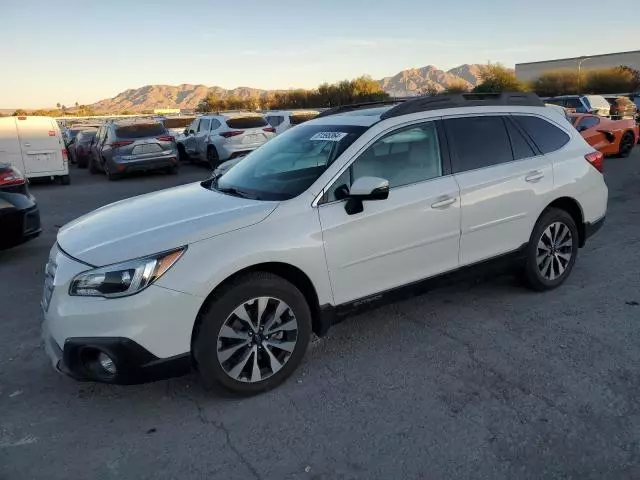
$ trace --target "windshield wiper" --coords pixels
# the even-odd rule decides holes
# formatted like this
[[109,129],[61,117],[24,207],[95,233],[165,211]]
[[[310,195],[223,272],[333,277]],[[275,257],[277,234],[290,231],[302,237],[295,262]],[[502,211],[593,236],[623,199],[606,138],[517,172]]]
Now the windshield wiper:
[[252,196],[245,192],[232,187],[222,187],[216,186],[215,189],[220,192],[223,193],[243,198],[251,199],[255,199],[256,198]]

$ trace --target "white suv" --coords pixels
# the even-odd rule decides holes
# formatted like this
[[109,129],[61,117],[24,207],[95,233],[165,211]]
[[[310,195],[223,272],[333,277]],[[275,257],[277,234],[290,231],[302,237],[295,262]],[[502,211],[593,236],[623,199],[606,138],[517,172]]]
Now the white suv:
[[197,118],[185,129],[184,134],[177,139],[177,146],[180,159],[208,163],[213,170],[227,160],[244,156],[261,146],[275,136],[275,129],[268,124],[262,115],[249,112],[228,112],[212,115],[204,115]]
[[277,137],[251,154],[221,177],[140,196],[106,206],[61,228],[46,269],[43,335],[55,367],[77,378],[116,383],[130,383],[165,377],[195,367],[206,382],[243,395],[272,388],[287,378],[302,361],[312,332],[324,336],[334,320],[358,308],[384,301],[400,291],[414,291],[447,274],[498,259],[511,259],[535,290],[553,289],[567,280],[579,250],[604,221],[608,191],[600,171],[603,159],[560,114],[531,94],[465,95],[426,97],[376,108],[352,106],[334,109]]

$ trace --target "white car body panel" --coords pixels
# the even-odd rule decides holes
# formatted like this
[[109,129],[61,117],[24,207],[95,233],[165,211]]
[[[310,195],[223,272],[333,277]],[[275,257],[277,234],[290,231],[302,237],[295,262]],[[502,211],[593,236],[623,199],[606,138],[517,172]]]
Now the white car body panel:
[[65,145],[58,123],[52,117],[24,116],[17,117],[16,116],[0,118],[0,156],[5,161],[15,166],[28,178],[59,176],[69,175],[68,159],[63,156]]
[[[602,176],[583,157],[594,150],[552,109],[541,107],[482,107],[481,113],[516,113],[540,115],[557,124],[571,136],[569,144],[554,153],[391,189],[387,200],[365,201],[362,214],[346,215],[343,202],[321,204],[322,195],[345,169],[376,139],[397,128],[443,117],[478,113],[478,108],[460,108],[422,112],[384,120],[370,116],[332,116],[309,121],[318,124],[359,125],[369,127],[306,191],[293,199],[277,202],[251,200],[218,193],[193,184],[144,195],[106,206],[63,227],[58,234],[58,243],[67,254],[90,265],[103,266],[187,245],[187,250],[166,274],[144,291],[126,298],[111,299],[68,296],[69,283],[76,274],[92,268],[52,248],[58,263],[53,294],[44,325],[61,348],[68,337],[114,336],[132,339],[161,359],[189,352],[194,322],[207,297],[224,281],[242,270],[266,263],[296,267],[310,279],[321,305],[340,305],[516,249],[526,242],[539,215],[552,201],[565,196],[579,202],[585,222],[594,223],[606,214],[607,190]],[[526,182],[525,177],[536,170],[544,174],[538,181]],[[433,207],[446,196],[455,199],[444,208]]]

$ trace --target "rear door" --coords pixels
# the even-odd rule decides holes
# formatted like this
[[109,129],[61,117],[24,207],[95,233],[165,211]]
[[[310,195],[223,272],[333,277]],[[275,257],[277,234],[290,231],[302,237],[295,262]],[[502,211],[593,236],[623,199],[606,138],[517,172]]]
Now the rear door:
[[196,118],[187,128],[187,134],[182,143],[184,145],[186,152],[190,155],[195,155],[195,136],[198,129],[198,126],[201,120],[200,118]]
[[198,127],[194,140],[195,144],[194,148],[197,155],[204,159],[206,155],[207,145],[208,139],[210,132],[212,119],[208,118],[201,118]]
[[533,144],[507,115],[479,115],[444,119],[451,155],[452,166],[455,178],[460,188],[461,200],[460,266],[468,265],[516,250],[528,241],[532,227],[540,210],[539,206],[553,189],[553,175],[551,163],[535,149]]
[[25,170],[20,143],[17,131],[16,122],[16,117],[8,117],[4,118],[0,118],[0,162],[6,162],[17,167],[20,171],[25,172]]
[[66,159],[63,155],[64,145],[59,129],[52,118],[44,117],[30,117],[17,117],[16,123],[23,156],[26,174],[59,174],[67,169]]

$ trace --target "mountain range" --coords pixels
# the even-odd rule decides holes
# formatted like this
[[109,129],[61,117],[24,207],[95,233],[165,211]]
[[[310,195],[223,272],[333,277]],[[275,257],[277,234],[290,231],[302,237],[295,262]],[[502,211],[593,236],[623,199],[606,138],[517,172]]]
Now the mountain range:
[[[240,87],[229,90],[217,86],[209,87],[202,85],[181,84],[176,86],[166,85],[147,85],[139,88],[126,90],[112,98],[102,100],[90,106],[97,112],[119,112],[127,110],[134,112],[164,108],[194,109],[205,96],[211,92],[222,98],[232,95],[244,98],[259,96],[273,91],[244,87]],[[476,86],[479,80],[480,65],[474,64],[464,64],[447,71],[443,71],[432,65],[420,68],[404,70],[391,77],[386,77],[378,81],[383,89],[392,96],[408,96],[420,94],[429,91],[441,91],[453,83],[458,84],[462,83],[469,87]]]

